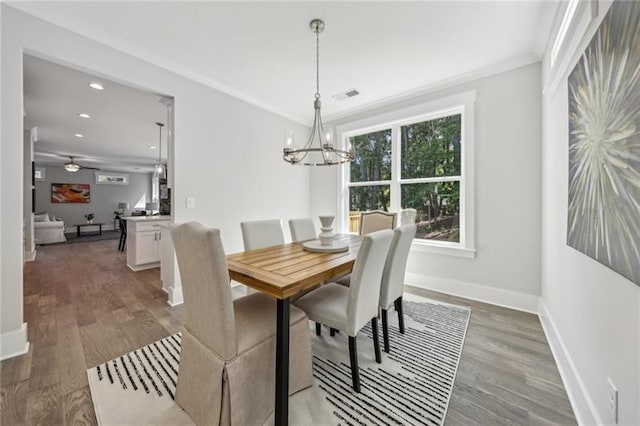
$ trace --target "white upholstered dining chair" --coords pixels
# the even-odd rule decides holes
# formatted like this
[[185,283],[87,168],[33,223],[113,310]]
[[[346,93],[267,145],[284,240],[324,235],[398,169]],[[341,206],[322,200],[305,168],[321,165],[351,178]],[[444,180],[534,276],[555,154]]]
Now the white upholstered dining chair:
[[417,210],[412,208],[408,208],[406,209],[402,209],[400,212],[400,225],[405,225],[414,224],[417,214]]
[[[362,236],[366,235],[370,233],[385,229],[389,229],[391,230],[395,228],[397,216],[396,213],[386,212],[378,210],[372,211],[362,212],[360,220],[360,230],[359,234]],[[348,286],[351,279],[351,275],[350,273],[336,279],[336,282]]]
[[[172,226],[171,231],[183,287],[185,314],[176,395],[176,401],[197,425],[244,425],[263,424],[274,409],[276,325],[276,300],[261,293],[255,293],[232,301],[227,264],[219,230],[206,228],[195,221]],[[312,385],[312,368],[310,338],[307,316],[300,309],[290,307],[290,338],[289,395]]]
[[[386,353],[390,352],[388,325],[388,311],[393,304],[397,312],[400,333],[404,334],[405,330],[404,323],[402,299],[407,260],[413,239],[417,229],[415,224],[411,224],[398,227],[393,232],[393,236],[385,262],[381,280],[379,304],[381,310],[382,320],[384,349]],[[349,286],[350,284],[351,274],[337,281],[340,285]]]
[[391,229],[395,228],[397,215],[396,213],[386,212],[378,210],[372,211],[362,212],[360,220],[360,235],[363,236],[373,232],[385,229]]
[[379,306],[382,313],[382,318],[384,349],[387,353],[390,351],[387,313],[393,304],[397,312],[400,333],[405,334],[402,300],[407,261],[412,242],[415,236],[417,228],[415,224],[411,224],[398,227],[394,231],[394,235],[386,259],[382,277]]
[[310,218],[299,218],[295,219],[289,219],[289,226],[291,234],[292,242],[295,242],[311,240],[318,238],[318,234],[312,219]]
[[[244,250],[247,251],[284,244],[284,236],[282,228],[282,224],[280,219],[269,219],[265,220],[258,220],[241,222],[241,229],[243,240]],[[246,286],[246,294],[250,294],[256,291],[250,287]]]
[[284,238],[281,221],[280,219],[269,219],[267,220],[258,220],[241,222],[241,229],[243,238],[243,242],[245,251],[255,250],[267,247],[284,244]]
[[351,286],[347,287],[334,283],[330,283],[301,297],[294,304],[307,313],[310,320],[343,332],[348,335],[353,390],[360,393],[360,386],[356,338],[359,331],[367,322],[371,321],[374,348],[376,361],[380,364],[381,360],[377,329],[377,319],[379,296],[382,273],[386,256],[393,234],[389,229],[365,235],[360,246],[353,269]]

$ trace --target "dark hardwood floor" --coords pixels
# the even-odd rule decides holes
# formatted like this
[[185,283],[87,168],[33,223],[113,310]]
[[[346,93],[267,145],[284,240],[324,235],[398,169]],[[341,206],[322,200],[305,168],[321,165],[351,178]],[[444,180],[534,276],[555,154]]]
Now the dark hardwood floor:
[[25,355],[1,362],[0,381],[2,388],[1,425],[26,424],[96,424],[95,416],[86,374],[86,369],[179,331],[183,308],[171,308],[161,287],[159,269],[155,269],[136,273],[126,268],[126,254],[117,250],[118,240],[38,247],[36,261],[24,264],[24,316],[28,324],[29,352]]
[[[162,291],[158,269],[134,273],[126,267],[126,254],[117,252],[117,240],[39,247],[36,261],[25,264],[24,313],[31,344],[27,354],[0,363],[1,407],[0,423],[4,425],[25,424],[95,424],[96,420],[85,370],[178,331],[183,315],[183,307],[172,308],[166,302],[166,294]],[[410,288],[412,293],[455,304],[471,306],[472,312],[468,333],[445,425],[491,424],[523,424],[540,425],[576,423],[564,389],[537,316],[425,290]]]

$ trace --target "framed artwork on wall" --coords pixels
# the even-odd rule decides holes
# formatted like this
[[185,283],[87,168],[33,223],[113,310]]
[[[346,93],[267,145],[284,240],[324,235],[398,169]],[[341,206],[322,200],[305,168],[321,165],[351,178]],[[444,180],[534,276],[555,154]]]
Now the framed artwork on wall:
[[615,0],[600,26],[568,78],[569,114],[569,163],[567,244],[610,268],[640,286],[640,183],[640,73],[638,67],[640,60],[640,2],[628,2]]
[[51,203],[90,203],[90,184],[61,183],[51,183]]

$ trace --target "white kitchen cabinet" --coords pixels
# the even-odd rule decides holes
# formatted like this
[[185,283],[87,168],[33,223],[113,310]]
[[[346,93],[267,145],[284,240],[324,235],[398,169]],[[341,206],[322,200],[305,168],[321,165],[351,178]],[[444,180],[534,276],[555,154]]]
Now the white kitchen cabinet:
[[159,267],[162,251],[162,226],[170,224],[171,218],[168,216],[143,216],[139,217],[126,217],[127,223],[127,266],[132,270],[137,271]]
[[158,238],[159,232],[157,231],[141,231],[136,233],[136,243],[135,264],[146,264],[160,261],[159,260],[159,244],[160,242]]

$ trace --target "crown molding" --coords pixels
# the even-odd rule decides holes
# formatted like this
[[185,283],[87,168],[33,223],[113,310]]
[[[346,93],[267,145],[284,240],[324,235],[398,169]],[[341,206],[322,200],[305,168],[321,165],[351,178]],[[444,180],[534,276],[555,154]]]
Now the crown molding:
[[534,52],[520,57],[494,64],[477,70],[462,74],[408,91],[372,102],[338,113],[331,114],[325,117],[324,121],[328,123],[338,121],[342,121],[361,113],[414,99],[441,90],[461,85],[473,81],[529,65],[540,61],[540,59]]

